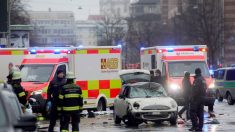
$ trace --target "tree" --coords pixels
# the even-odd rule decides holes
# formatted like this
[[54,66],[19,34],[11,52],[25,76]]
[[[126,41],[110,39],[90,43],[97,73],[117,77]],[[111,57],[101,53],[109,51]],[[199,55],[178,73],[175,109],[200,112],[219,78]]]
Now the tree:
[[218,61],[219,57],[217,58],[218,54],[220,54],[222,46],[223,46],[223,38],[225,30],[227,30],[224,23],[222,1],[220,0],[205,0],[197,1],[197,3],[195,3],[196,1],[191,2],[193,1],[188,0],[188,6],[186,10],[180,13],[180,16],[175,16],[178,18],[175,26],[176,26],[178,31],[182,31],[181,38],[184,42],[184,43],[188,43],[190,44],[194,43],[201,44],[205,44],[208,46],[209,60],[209,64],[212,65],[216,65],[216,61]]
[[104,19],[98,23],[98,34],[102,35],[101,36],[101,39],[98,45],[103,46],[101,45],[106,46],[117,45],[118,41],[119,41],[123,40],[126,34],[126,27],[127,29],[126,21],[123,19],[114,14],[111,16],[106,15],[102,18]]
[[22,0],[10,0],[10,17],[11,15],[10,19],[11,25],[20,24],[29,24],[30,22],[29,15],[25,9],[25,4],[22,3]]

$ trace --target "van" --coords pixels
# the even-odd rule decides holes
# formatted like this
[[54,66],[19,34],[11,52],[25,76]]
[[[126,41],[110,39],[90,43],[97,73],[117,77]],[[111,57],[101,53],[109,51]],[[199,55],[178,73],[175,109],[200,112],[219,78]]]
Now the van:
[[225,68],[221,68],[216,70],[215,73],[214,78],[215,76],[215,82],[216,96],[219,102],[223,101],[223,99],[227,99],[227,103],[230,105],[233,105],[235,101],[235,67],[229,67]]

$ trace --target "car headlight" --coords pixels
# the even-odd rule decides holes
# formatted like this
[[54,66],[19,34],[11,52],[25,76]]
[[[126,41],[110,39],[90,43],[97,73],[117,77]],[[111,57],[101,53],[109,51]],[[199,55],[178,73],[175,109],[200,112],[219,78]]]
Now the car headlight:
[[176,102],[174,101],[170,101],[171,106],[172,108],[176,108],[177,106]]
[[30,94],[33,95],[37,95],[42,94],[43,91],[41,90],[37,90],[39,91],[34,91]]
[[170,88],[169,86],[170,90],[175,91],[181,88],[180,87],[180,86],[176,84],[170,84]]
[[133,106],[135,109],[139,109],[140,105],[139,103],[135,102],[133,105]]
[[215,87],[214,83],[211,83],[209,86],[210,89],[213,89]]

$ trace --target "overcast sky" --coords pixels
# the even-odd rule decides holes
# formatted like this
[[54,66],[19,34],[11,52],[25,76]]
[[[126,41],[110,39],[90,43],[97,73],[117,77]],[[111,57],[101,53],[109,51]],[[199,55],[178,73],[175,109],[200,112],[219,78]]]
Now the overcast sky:
[[[50,8],[55,11],[73,11],[75,15],[76,20],[86,20],[89,14],[99,14],[99,0],[24,0],[24,1],[28,6],[27,10],[40,11],[48,11],[49,7]],[[80,7],[83,9],[78,9]]]

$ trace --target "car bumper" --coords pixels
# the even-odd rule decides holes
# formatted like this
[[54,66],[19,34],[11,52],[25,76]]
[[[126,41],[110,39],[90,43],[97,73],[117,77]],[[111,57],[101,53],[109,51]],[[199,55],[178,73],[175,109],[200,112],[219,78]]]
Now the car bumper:
[[156,112],[146,112],[136,113],[138,112],[132,113],[132,115],[135,119],[147,121],[157,121],[161,120],[162,121],[169,120],[173,117],[177,116],[177,112],[175,111],[169,111],[165,112],[160,112],[156,114]]
[[44,111],[45,111],[46,101],[41,95],[33,95],[29,97],[29,102],[32,107],[33,114],[34,113],[40,113]]

